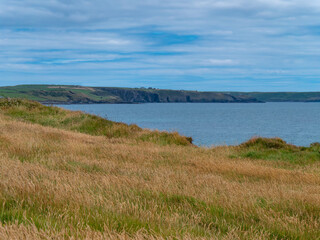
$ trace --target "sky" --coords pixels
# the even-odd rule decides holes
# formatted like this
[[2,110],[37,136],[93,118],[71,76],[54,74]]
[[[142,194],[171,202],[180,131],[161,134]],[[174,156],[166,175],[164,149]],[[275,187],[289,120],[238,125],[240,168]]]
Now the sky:
[[65,84],[95,86],[146,87],[208,91],[320,91],[320,1],[314,0],[136,0],[0,0],[0,86],[24,84]]

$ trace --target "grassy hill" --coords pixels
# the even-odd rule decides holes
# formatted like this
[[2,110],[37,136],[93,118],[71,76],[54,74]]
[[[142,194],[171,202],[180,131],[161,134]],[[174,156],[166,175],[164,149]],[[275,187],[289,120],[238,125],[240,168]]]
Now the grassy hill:
[[279,139],[256,138],[235,147],[200,148],[192,145],[191,139],[178,134],[145,130],[136,126],[117,123],[79,112],[73,112],[54,107],[48,107],[32,101],[0,98],[0,239],[320,239],[320,144],[315,143],[308,147],[299,147],[290,145]]
[[320,102],[320,92],[250,92],[246,93],[242,92],[233,92],[229,94],[231,94],[235,96],[249,96],[263,102]]
[[206,92],[175,90],[171,90],[148,88],[127,88],[105,87],[88,87],[78,86],[56,85],[18,85],[20,86],[0,87],[0,97],[21,98],[37,101],[44,103],[64,103],[68,104],[77,103],[137,103],[160,102],[231,102],[281,102],[320,102],[320,92]]
[[235,96],[226,93],[210,92],[185,91],[153,89],[137,88],[124,88],[102,87],[63,86],[51,85],[18,85],[20,86],[4,87],[0,87],[0,96],[7,98],[7,97],[14,98],[22,98],[47,103],[136,103],[159,102],[258,102],[257,100],[251,97],[239,94]]

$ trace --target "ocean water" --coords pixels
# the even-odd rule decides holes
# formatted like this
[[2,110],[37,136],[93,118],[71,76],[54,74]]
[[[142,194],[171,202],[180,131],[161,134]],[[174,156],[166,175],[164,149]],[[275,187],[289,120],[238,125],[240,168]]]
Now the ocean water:
[[194,143],[198,145],[210,146],[215,145],[234,145],[239,144],[249,139],[254,136],[271,137],[279,137],[290,143],[297,145],[306,146],[313,142],[320,142],[320,103],[150,103],[146,104],[99,104],[77,105],[58,105],[61,107],[72,110],[80,110],[88,113],[95,114],[110,120],[131,124],[133,123],[145,128],[172,131],[176,131],[183,135],[190,136],[194,139]]

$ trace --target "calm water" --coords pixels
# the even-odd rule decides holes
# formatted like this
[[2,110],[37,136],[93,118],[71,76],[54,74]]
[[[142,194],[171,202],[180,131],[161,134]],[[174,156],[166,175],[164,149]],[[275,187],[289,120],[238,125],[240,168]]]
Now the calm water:
[[293,144],[306,146],[313,142],[320,141],[320,103],[268,103],[260,104],[252,103],[248,104],[237,103],[233,104],[213,103],[151,103],[147,104],[101,104],[79,105],[59,105],[62,107],[72,110],[79,110],[98,115],[111,120],[128,123],[134,123],[144,128],[175,131],[187,136],[192,136],[196,145],[231,145],[238,144],[249,139],[253,136],[276,137],[280,137]]

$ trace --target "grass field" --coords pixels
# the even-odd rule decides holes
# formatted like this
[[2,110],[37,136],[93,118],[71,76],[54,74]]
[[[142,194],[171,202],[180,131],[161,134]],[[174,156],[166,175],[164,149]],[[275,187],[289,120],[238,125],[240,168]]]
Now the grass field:
[[279,139],[256,138],[235,147],[224,147],[204,148],[193,146],[190,139],[175,133],[155,132],[106,120],[98,117],[77,112],[72,112],[53,107],[47,107],[31,101],[0,99],[0,239],[320,239],[320,148],[318,143],[307,148],[290,145]]
[[68,86],[41,85],[20,85],[18,86],[0,87],[0,96],[7,98],[20,98],[32,100],[42,102],[55,102],[59,103],[78,102],[90,102],[109,101],[111,102],[119,100],[110,96],[103,96],[103,97],[93,94],[94,90],[88,87]]

